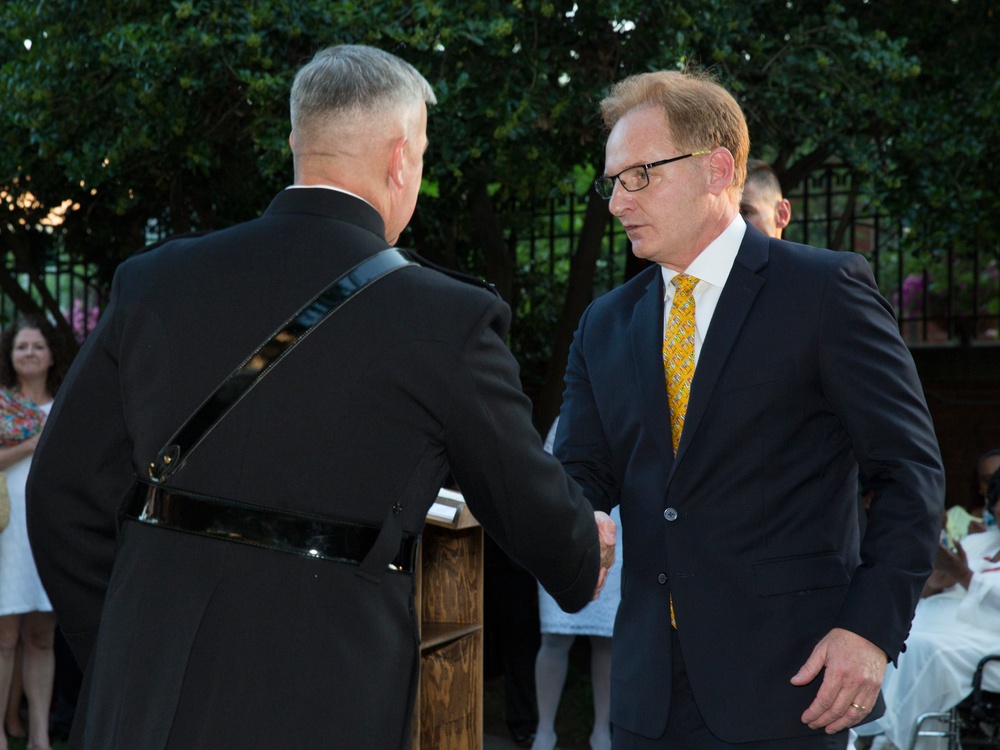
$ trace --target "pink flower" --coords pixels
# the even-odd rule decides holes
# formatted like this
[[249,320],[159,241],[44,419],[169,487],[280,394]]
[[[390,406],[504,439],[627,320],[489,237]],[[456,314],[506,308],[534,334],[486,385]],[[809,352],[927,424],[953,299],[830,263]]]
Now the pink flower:
[[74,300],[71,311],[63,311],[64,317],[71,326],[74,332],[74,336],[78,344],[82,345],[87,336],[96,326],[100,313],[100,309],[96,305],[85,311],[83,301],[78,298]]

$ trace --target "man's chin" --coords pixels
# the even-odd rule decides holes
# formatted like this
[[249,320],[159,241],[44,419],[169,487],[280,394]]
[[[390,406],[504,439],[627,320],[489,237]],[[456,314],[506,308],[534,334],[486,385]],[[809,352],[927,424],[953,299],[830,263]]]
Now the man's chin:
[[647,243],[644,243],[640,240],[636,241],[632,241],[631,248],[634,256],[642,260],[646,260],[655,262],[654,253]]

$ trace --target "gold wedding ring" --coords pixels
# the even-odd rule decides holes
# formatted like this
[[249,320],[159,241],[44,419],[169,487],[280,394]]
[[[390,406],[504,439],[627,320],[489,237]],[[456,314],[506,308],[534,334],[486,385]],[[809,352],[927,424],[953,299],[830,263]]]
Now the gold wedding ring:
[[863,713],[867,710],[864,706],[852,702],[850,705],[854,708]]

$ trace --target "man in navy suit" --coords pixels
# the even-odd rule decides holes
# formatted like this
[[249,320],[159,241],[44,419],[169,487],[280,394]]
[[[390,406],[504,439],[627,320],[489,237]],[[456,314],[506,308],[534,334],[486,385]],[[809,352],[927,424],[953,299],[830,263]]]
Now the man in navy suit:
[[[845,748],[849,728],[881,714],[881,676],[903,646],[923,582],[932,568],[942,509],[944,480],[939,450],[913,362],[863,257],[770,239],[740,218],[739,209],[750,141],[744,116],[733,96],[705,75],[673,71],[635,75],[616,85],[601,105],[608,133],[605,173],[595,184],[631,240],[633,252],[655,265],[593,303],[581,318],[569,359],[556,453],[598,510],[620,505],[625,544],[622,595],[613,642],[612,716],[615,749]],[[665,379],[677,372],[672,332],[694,305],[687,341],[694,367],[684,398],[672,409]],[[857,496],[859,470],[874,494],[864,537],[859,531]],[[673,297],[691,294],[677,309]],[[682,292],[684,274],[694,292]]]

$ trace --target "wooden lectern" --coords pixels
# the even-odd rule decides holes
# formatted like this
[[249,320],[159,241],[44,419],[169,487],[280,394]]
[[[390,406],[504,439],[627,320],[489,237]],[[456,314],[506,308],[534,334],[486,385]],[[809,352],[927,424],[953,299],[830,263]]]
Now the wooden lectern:
[[483,530],[457,493],[442,491],[428,516],[419,549],[416,577],[416,606],[419,617],[421,641],[419,693],[414,706],[412,750],[481,750],[483,743]]

